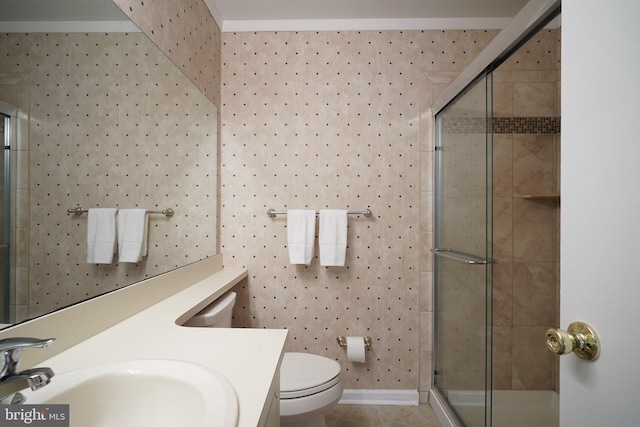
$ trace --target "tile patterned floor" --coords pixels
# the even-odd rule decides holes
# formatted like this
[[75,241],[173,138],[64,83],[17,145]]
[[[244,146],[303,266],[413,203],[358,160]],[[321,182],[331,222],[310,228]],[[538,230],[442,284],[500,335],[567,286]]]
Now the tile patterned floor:
[[337,405],[325,415],[325,419],[327,427],[441,427],[431,407],[427,404],[422,404],[418,406],[384,406],[362,405]]

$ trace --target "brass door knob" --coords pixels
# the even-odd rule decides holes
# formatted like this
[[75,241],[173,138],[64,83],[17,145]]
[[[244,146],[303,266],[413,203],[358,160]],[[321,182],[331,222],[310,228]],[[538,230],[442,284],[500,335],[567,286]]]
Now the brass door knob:
[[568,354],[574,351],[578,357],[587,360],[593,360],[597,358],[600,352],[600,342],[595,330],[586,323],[578,322],[571,323],[567,330],[552,328],[547,330],[546,335],[546,343],[549,350],[559,355]]

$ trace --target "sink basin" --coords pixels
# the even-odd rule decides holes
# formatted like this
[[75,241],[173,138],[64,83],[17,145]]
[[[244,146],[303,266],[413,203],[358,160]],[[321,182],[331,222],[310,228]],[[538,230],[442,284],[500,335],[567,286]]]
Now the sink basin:
[[233,427],[237,426],[238,406],[235,390],[225,377],[211,369],[187,362],[172,360],[134,360],[101,365],[55,374],[50,384],[37,391],[23,391],[27,404],[69,404],[70,427],[147,427],[177,426],[192,427]]

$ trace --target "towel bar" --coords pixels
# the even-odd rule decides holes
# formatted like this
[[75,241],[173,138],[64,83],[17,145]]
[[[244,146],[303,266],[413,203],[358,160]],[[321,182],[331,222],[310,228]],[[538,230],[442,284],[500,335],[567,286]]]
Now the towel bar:
[[[168,209],[160,210],[148,210],[147,213],[152,214],[161,214],[166,216],[167,217],[172,217],[175,213],[173,209],[171,208],[166,208]],[[84,213],[88,213],[88,209],[84,209],[81,207],[77,207],[75,208],[71,208],[67,209],[67,213],[70,214],[81,215]]]
[[[370,217],[372,216],[372,212],[370,209],[366,209],[362,211],[347,211],[347,214],[352,215],[362,215],[366,217]],[[273,218],[277,215],[285,215],[288,213],[285,211],[276,211],[273,209],[268,209],[267,211],[267,215]],[[316,211],[316,215],[320,214],[318,213],[320,212]]]

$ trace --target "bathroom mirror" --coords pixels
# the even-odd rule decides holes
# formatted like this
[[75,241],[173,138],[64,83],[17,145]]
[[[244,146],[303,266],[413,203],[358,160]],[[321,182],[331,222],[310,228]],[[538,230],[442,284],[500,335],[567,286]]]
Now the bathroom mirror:
[[[1,217],[8,218],[9,272],[3,272],[5,279],[0,323],[15,323],[50,312],[208,257],[216,255],[217,113],[215,105],[109,0],[0,0],[0,54],[0,101],[17,106],[16,130],[10,150],[10,200]],[[87,264],[87,213],[69,214],[67,209],[82,208],[144,208],[157,213],[148,213],[148,254],[136,263],[120,263],[116,251],[111,264]],[[160,212],[170,208],[176,213],[167,217]]]

